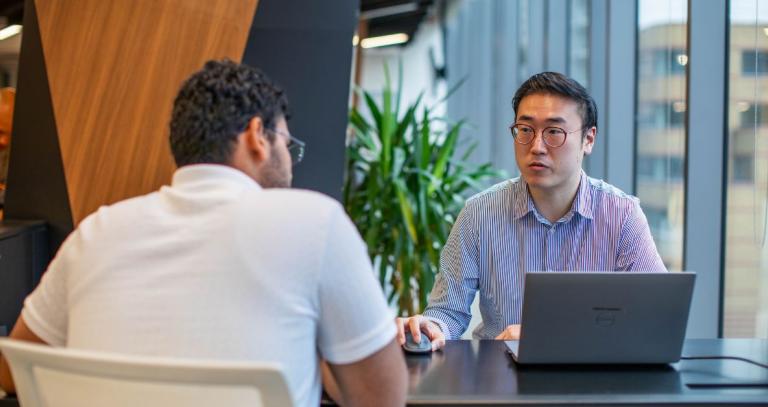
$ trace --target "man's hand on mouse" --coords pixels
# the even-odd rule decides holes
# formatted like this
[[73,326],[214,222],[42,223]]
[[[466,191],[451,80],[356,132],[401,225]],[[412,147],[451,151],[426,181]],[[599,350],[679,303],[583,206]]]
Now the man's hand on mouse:
[[506,327],[495,339],[498,340],[519,340],[520,336],[521,324],[514,324]]
[[431,342],[432,350],[435,351],[443,348],[445,344],[445,337],[441,329],[436,323],[432,322],[421,315],[416,315],[408,318],[396,318],[396,323],[398,331],[397,337],[398,343],[402,346],[405,342],[405,332],[411,331],[414,341],[419,342],[421,338],[420,334],[426,334]]

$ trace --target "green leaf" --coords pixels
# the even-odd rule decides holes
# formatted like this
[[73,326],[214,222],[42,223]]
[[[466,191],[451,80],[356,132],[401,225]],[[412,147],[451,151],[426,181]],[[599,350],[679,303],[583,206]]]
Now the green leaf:
[[388,67],[385,64],[385,86],[382,93],[382,99],[383,107],[379,119],[380,127],[379,125],[382,148],[382,169],[384,173],[389,173],[391,168],[392,142],[393,133],[395,129],[396,117],[392,107],[392,93],[390,83]]
[[419,147],[420,152],[419,161],[419,169],[423,171],[427,169],[431,153],[430,139],[431,133],[429,111],[425,106],[423,114],[423,117],[421,121],[420,128]]
[[[402,91],[403,85],[403,67],[402,58],[398,58],[398,81],[396,93],[397,95],[395,109],[395,117],[399,117],[399,110],[401,102]],[[419,104],[417,102],[414,106]]]
[[468,78],[468,76],[466,76],[462,78],[447,91],[445,96],[444,96],[435,103],[430,109],[430,111],[435,108],[439,106],[443,103],[447,101],[447,99],[455,93],[464,83]]
[[461,158],[461,161],[467,161],[471,155],[475,150],[479,144],[476,142],[470,145],[465,151]]
[[371,97],[370,93],[363,91],[363,95],[370,113],[373,117],[375,123],[381,123],[381,112],[372,96]]
[[419,94],[419,95],[413,105],[412,105],[407,109],[406,113],[402,119],[398,124],[394,135],[393,142],[394,145],[397,146],[404,144],[405,138],[404,136],[408,128],[412,126],[414,116],[416,110],[420,104],[423,96],[423,92]]
[[405,163],[406,159],[406,153],[402,148],[398,147],[394,147],[394,158],[392,170],[392,176],[395,180],[402,171],[403,173],[403,167]]
[[434,167],[433,174],[433,180],[429,187],[428,194],[432,194],[437,187],[438,183],[442,181],[449,159],[453,153],[463,120],[451,128],[440,151],[439,151],[437,160]]
[[414,243],[418,243],[418,238],[415,225],[412,206],[406,197],[406,189],[401,180],[394,180],[394,184],[396,188],[397,195],[404,223],[411,238]]

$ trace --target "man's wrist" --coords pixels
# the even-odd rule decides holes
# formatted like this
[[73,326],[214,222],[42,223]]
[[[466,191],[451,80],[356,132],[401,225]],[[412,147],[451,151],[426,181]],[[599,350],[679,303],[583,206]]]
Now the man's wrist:
[[426,320],[442,332],[446,339],[449,337],[447,326],[444,322],[436,318],[428,316],[423,316]]

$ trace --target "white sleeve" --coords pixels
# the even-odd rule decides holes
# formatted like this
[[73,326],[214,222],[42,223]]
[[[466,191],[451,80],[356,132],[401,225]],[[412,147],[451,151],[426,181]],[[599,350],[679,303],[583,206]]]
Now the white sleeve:
[[321,266],[319,286],[320,313],[318,346],[321,356],[329,362],[335,364],[347,364],[363,359],[377,352],[394,339],[396,332],[394,314],[387,306],[381,287],[375,278],[365,245],[351,221],[339,206],[331,217],[328,230],[326,251]]
[[67,268],[68,259],[78,232],[76,230],[61,246],[56,256],[49,265],[39,284],[35,289],[25,300],[21,314],[26,324],[32,332],[48,344],[52,346],[66,346],[68,323]]

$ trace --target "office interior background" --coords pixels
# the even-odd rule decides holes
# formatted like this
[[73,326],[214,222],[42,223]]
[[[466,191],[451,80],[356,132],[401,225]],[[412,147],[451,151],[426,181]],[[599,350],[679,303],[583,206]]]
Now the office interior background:
[[[619,1],[597,0],[464,0],[452,1],[402,2],[386,10],[371,10],[366,21],[366,2],[374,9],[376,1],[362,2],[364,22],[379,35],[404,33],[409,37],[403,45],[360,49],[358,86],[375,93],[383,87],[385,63],[395,79],[402,63],[405,106],[424,90],[427,105],[437,104],[459,81],[464,83],[438,108],[453,120],[466,119],[465,144],[479,142],[472,159],[479,163],[490,161],[513,176],[517,173],[508,125],[514,121],[511,100],[516,88],[533,73],[547,70],[563,72],[584,84],[596,100],[599,108],[599,129],[594,153],[585,160],[585,171],[592,177],[601,178],[639,197],[657,246],[669,271],[697,271],[697,285],[688,336],[768,337],[768,49],[768,1],[749,0],[713,1],[655,0]],[[700,89],[719,89],[724,97],[690,99]]]
[[[546,70],[565,72],[586,86],[597,101],[600,115],[596,148],[584,163],[588,175],[603,179],[639,197],[663,260],[671,271],[696,271],[698,275],[688,337],[768,337],[768,96],[762,93],[768,89],[768,0],[693,1],[673,0],[442,0],[401,1],[361,0],[359,38],[363,39],[392,34],[402,43],[375,47],[369,42],[350,39],[355,49],[351,81],[376,95],[384,84],[384,65],[388,65],[395,81],[402,63],[403,106],[425,91],[425,103],[451,119],[467,119],[463,148],[475,141],[479,143],[470,160],[491,163],[515,176],[514,144],[506,127],[514,120],[511,101],[515,89],[531,74]],[[0,40],[0,86],[15,86],[22,33]],[[463,82],[445,102],[440,102],[457,83]]]

